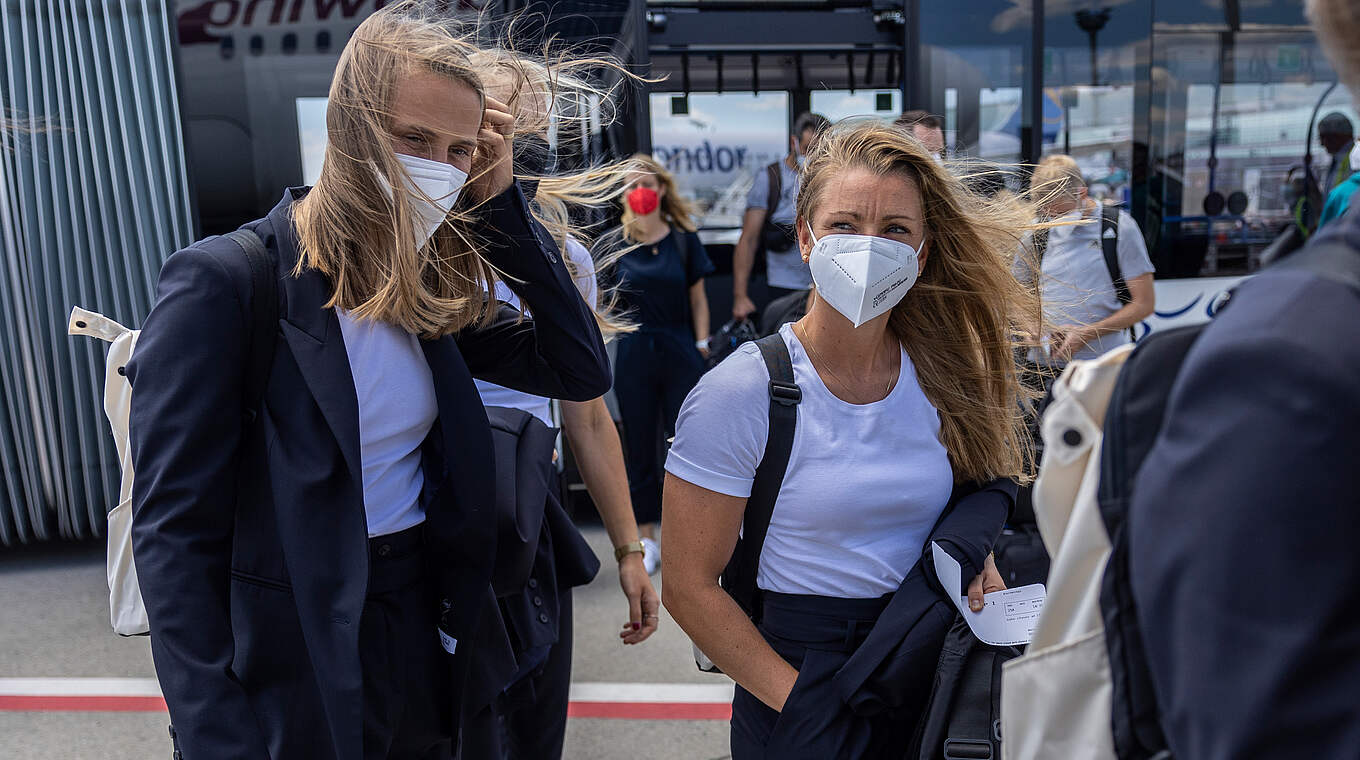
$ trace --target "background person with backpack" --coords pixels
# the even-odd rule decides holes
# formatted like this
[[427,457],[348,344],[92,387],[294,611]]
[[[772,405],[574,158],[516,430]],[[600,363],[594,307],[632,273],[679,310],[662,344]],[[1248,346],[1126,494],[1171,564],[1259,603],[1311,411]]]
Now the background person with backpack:
[[793,291],[808,289],[812,281],[808,268],[796,250],[796,236],[793,226],[800,179],[800,168],[816,144],[819,134],[831,124],[826,117],[815,113],[803,113],[794,121],[789,153],[783,160],[769,165],[755,177],[748,195],[742,230],[733,255],[733,318],[738,321],[752,317],[757,309],[749,294],[750,277],[758,251],[765,253],[768,299],[772,301]]
[[737,682],[731,733],[733,757],[836,758],[904,757],[931,687],[937,659],[956,610],[935,586],[922,552],[944,514],[967,519],[972,529],[945,543],[961,562],[976,609],[983,593],[1003,587],[987,555],[1013,501],[1013,478],[1025,472],[1025,429],[1008,316],[1034,304],[1005,262],[1031,212],[1015,199],[991,201],[969,193],[902,130],[868,123],[829,129],[807,162],[797,213],[800,254],[808,261],[817,289],[808,315],[769,338],[743,346],[703,378],[686,401],[667,463],[664,603],[698,648]]
[[600,267],[612,277],[617,310],[637,327],[617,342],[614,389],[624,430],[625,451],[632,503],[645,549],[643,555],[648,574],[657,572],[661,558],[656,533],[661,517],[663,442],[672,437],[682,401],[706,369],[710,314],[703,280],[714,268],[698,236],[689,203],[679,193],[672,175],[650,156],[639,154],[629,159],[631,171],[626,175],[622,236],[614,252],[603,254]]
[[[161,271],[157,298],[126,371],[131,385],[132,539],[158,676],[174,726],[176,758],[449,758],[458,741],[460,706],[469,663],[481,653],[470,645],[487,603],[496,549],[491,435],[472,375],[522,390],[584,402],[609,388],[608,364],[593,312],[582,300],[547,230],[533,219],[511,172],[511,143],[518,126],[508,106],[484,95],[483,72],[472,63],[477,32],[408,2],[378,10],[359,25],[341,55],[329,93],[326,160],[315,188],[289,188],[270,215],[247,226],[267,252],[266,288],[255,288],[260,272],[229,238],[210,238],[172,256]],[[499,272],[536,315],[529,323],[484,297]],[[573,64],[553,61],[563,75]]]
[[1039,283],[1046,324],[1055,326],[1046,338],[1048,354],[1035,356],[1040,362],[1061,365],[1071,358],[1091,359],[1131,340],[1130,330],[1153,313],[1155,305],[1154,272],[1140,229],[1128,213],[1088,197],[1086,185],[1077,162],[1065,155],[1049,155],[1036,166],[1029,186],[1034,201],[1042,204],[1041,216],[1056,222],[1073,222],[1034,232],[1033,253],[1022,253],[1018,266],[1022,280]]
[[[1360,523],[1360,222],[1355,209],[1318,232],[1296,254],[1240,285],[1229,304],[1204,328],[1184,358],[1167,404],[1163,426],[1144,462],[1128,511],[1129,581],[1161,723],[1174,757],[1208,760],[1251,757],[1352,758],[1360,747],[1360,721],[1355,720],[1360,667],[1360,559],[1354,546]],[[1360,1],[1309,0],[1308,12],[1313,28],[1343,84],[1360,97]]]

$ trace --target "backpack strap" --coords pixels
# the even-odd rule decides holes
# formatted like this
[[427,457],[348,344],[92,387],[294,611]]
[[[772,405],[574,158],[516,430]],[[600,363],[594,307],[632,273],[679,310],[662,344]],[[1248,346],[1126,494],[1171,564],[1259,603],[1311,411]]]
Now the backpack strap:
[[1119,208],[1108,205],[1102,205],[1102,212],[1101,235],[1104,260],[1113,285],[1118,302],[1122,305],[1131,303],[1131,294],[1123,277],[1118,258],[1119,216]]
[[[1101,240],[1104,260],[1113,285],[1118,303],[1122,306],[1132,302],[1131,294],[1122,273],[1118,258],[1119,220],[1119,211],[1117,207],[1102,204]],[[1136,342],[1137,338],[1134,327],[1130,326],[1127,330],[1130,340]]]
[[247,423],[253,423],[258,416],[271,370],[278,329],[278,280],[273,262],[262,240],[253,230],[244,227],[223,235],[239,247],[247,259],[251,275],[251,323],[245,392],[245,404]]
[[802,400],[801,390],[795,382],[790,354],[782,336],[777,333],[755,341],[769,372],[769,431],[762,459],[756,471],[750,496],[747,501],[743,519],[742,536],[723,575],[723,586],[749,616],[758,621],[760,613],[759,595],[756,582],[761,552],[790,457],[796,429],[797,406]]
[[774,214],[779,204],[782,194],[782,174],[780,162],[773,162],[767,166],[767,171],[769,194],[767,201],[767,212],[766,223],[772,223]]

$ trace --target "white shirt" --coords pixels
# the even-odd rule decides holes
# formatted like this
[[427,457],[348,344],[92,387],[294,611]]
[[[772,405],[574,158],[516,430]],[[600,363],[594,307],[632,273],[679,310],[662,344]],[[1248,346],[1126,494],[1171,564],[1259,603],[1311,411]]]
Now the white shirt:
[[358,404],[363,494],[369,537],[391,534],[423,523],[425,516],[420,501],[423,479],[420,449],[438,414],[431,370],[418,338],[398,327],[372,320],[356,321],[345,310],[336,309],[353,378]]
[[[496,406],[519,409],[531,414],[548,426],[552,426],[550,399],[511,389],[485,381],[473,379],[484,406]],[[592,308],[596,307],[598,288],[593,259],[585,247],[573,238],[568,237],[566,243],[566,254],[572,264],[571,269],[574,283],[584,299]],[[496,298],[528,314],[528,309],[523,307],[518,297],[501,280],[495,283]]]
[[[1123,308],[1118,299],[1104,259],[1101,222],[1102,206],[1097,202],[1085,219],[1094,220],[1086,224],[1050,228],[1047,248],[1042,261],[1041,295],[1046,319],[1050,326],[1095,324]],[[1121,274],[1126,282],[1154,271],[1140,228],[1128,213],[1120,211],[1118,215],[1118,239],[1116,249]],[[1092,359],[1129,341],[1128,330],[1122,330],[1102,335],[1074,354],[1074,359]],[[1016,270],[1019,277],[1028,282],[1033,282],[1032,262],[1025,258],[1033,248],[1026,246]],[[1070,219],[1082,218],[1074,211]]]
[[[848,598],[871,598],[895,591],[919,558],[922,545],[951,496],[954,476],[940,435],[940,415],[923,394],[910,359],[903,350],[899,380],[886,398],[869,404],[853,405],[834,396],[820,379],[792,328],[788,323],[779,330],[790,350],[795,380],[802,391],[792,452],[764,545],[757,577],[757,587],[768,591]],[[747,498],[768,437],[768,372],[756,346],[749,342],[703,377],[684,402],[665,470],[695,485],[730,496]]]

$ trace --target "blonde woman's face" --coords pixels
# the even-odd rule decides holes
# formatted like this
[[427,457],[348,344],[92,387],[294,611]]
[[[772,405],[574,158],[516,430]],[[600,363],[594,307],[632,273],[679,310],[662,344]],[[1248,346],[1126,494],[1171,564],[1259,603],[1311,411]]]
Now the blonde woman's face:
[[394,152],[449,164],[470,174],[483,115],[481,98],[478,93],[465,83],[430,72],[417,72],[400,79],[397,84],[389,128]]
[[814,242],[808,231],[809,223],[818,240],[828,235],[847,234],[878,236],[909,244],[919,252],[919,265],[923,270],[926,259],[924,218],[921,194],[916,182],[900,173],[879,174],[863,168],[850,168],[831,178],[824,186],[811,220],[799,220],[798,231],[803,260],[808,261]]

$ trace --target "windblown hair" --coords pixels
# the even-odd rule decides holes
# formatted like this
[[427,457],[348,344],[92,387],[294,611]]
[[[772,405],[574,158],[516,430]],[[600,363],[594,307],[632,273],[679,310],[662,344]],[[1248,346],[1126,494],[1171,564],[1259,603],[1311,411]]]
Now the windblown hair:
[[[586,75],[586,71],[613,68],[622,75],[620,83],[633,78],[608,59],[595,57],[571,57],[559,51],[546,50],[546,65],[511,51],[508,47],[476,51],[470,59],[480,73],[490,95],[506,103],[515,116],[516,179],[536,187],[530,211],[564,252],[570,239],[590,249],[604,221],[593,225],[582,220],[592,216],[607,220],[631,169],[627,162],[617,162],[566,174],[553,173],[554,143],[576,135],[564,134],[563,125],[580,125],[588,107],[611,109],[613,91],[595,86]],[[633,331],[637,328],[617,313],[613,293],[597,289],[597,302],[593,304],[598,326],[606,338]],[[563,259],[574,279],[585,276],[570,257]],[[607,109],[597,115],[606,121],[613,116]]]
[[1312,27],[1320,42],[1327,58],[1335,68],[1339,79],[1351,92],[1354,98],[1360,98],[1360,3],[1355,0],[1307,0],[1306,11]]
[[1022,386],[1016,356],[1021,315],[1037,312],[1035,292],[1015,278],[1011,267],[1023,233],[1034,226],[1031,204],[1005,192],[991,198],[970,192],[962,179],[952,175],[901,129],[870,122],[844,122],[825,132],[805,164],[796,208],[799,225],[811,222],[834,178],[851,169],[865,169],[879,175],[898,174],[915,184],[921,194],[924,223],[925,266],[918,280],[889,315],[889,328],[909,354],[924,392],[941,416],[941,439],[947,449],[956,479],[961,482],[1007,477],[1027,480],[1033,476],[1033,452],[1021,406],[1032,394]]
[[[577,56],[547,40],[539,53],[516,52],[512,43],[520,28],[512,21],[496,32],[485,18],[469,22],[447,13],[447,3],[404,0],[373,13],[356,30],[340,56],[330,90],[327,114],[328,144],[321,173],[315,187],[293,207],[301,251],[297,272],[312,267],[329,277],[335,289],[328,306],[351,310],[358,319],[376,319],[428,339],[448,334],[494,317],[494,300],[487,298],[499,275],[478,253],[486,241],[476,240],[467,192],[424,247],[415,238],[413,194],[388,189],[407,187],[405,171],[393,152],[390,125],[397,86],[407,75],[430,72],[468,86],[485,102],[487,82],[499,79],[511,82],[508,104],[515,115],[514,137],[547,134],[559,119],[580,122],[587,107],[604,123],[614,119],[612,90],[592,84],[585,72],[608,67],[619,73],[618,83],[638,80],[607,58]],[[568,230],[562,216],[538,215],[562,245]],[[491,167],[475,159],[469,186]],[[573,202],[608,204],[613,198],[603,194],[597,198],[573,197]]]
[[[660,201],[660,217],[670,225],[691,232],[697,231],[692,204],[680,194],[673,176],[663,165],[651,156],[644,154],[635,154],[625,162],[625,167],[630,174],[644,173],[653,175],[664,190],[664,194]],[[637,217],[625,203],[622,220],[623,233],[625,240],[635,243],[639,240],[636,229]]]
[[1035,167],[1030,179],[1030,191],[1033,201],[1047,201],[1061,199],[1075,200],[1079,190],[1086,187],[1086,182],[1076,161],[1069,156],[1061,154],[1052,154],[1041,159]]

